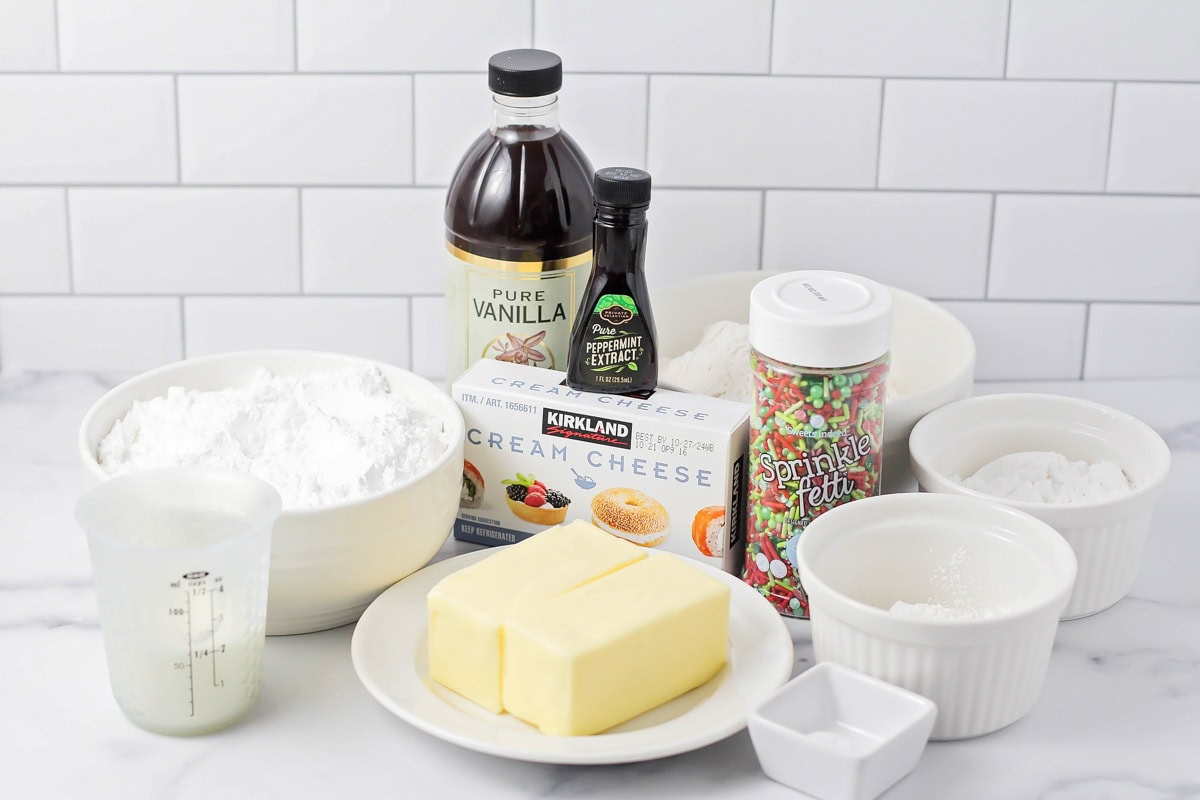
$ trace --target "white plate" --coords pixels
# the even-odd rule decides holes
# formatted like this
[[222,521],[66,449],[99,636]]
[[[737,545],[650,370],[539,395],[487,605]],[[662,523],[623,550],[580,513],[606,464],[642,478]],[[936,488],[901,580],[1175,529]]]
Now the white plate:
[[[788,679],[793,663],[793,645],[786,627],[771,605],[754,590],[733,576],[696,561],[688,561],[731,586],[729,664],[708,683],[668,703],[601,734],[576,737],[549,736],[508,714],[495,715],[432,681],[428,672],[426,594],[440,579],[493,553],[491,549],[467,554],[432,565],[395,584],[372,603],[357,623],[350,650],[357,674],[365,687],[382,705],[408,723],[436,737],[479,752],[526,761],[560,764],[610,764],[651,760],[694,750],[725,738],[745,728],[749,713]],[[677,557],[663,553],[652,553],[652,557]]]

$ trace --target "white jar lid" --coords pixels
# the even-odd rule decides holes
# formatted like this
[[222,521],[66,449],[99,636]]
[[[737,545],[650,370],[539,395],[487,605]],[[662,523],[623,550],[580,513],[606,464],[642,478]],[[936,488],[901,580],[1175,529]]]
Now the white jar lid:
[[834,271],[811,270],[790,272],[764,279],[753,288],[750,299],[749,336],[751,346],[765,356],[790,365],[829,369],[857,365],[877,359],[890,350],[892,301],[889,290],[877,282],[856,275]]

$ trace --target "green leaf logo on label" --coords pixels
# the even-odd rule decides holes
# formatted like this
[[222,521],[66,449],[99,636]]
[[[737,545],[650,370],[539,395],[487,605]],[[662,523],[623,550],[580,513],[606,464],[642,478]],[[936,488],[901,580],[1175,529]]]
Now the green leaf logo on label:
[[625,295],[606,295],[597,302],[594,311],[602,320],[613,325],[620,325],[625,323],[637,316],[638,312],[636,304],[632,297]]

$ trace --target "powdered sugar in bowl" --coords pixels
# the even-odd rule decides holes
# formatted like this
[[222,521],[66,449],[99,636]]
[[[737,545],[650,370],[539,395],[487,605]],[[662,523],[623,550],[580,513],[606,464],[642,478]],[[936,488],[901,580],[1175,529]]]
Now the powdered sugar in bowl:
[[[462,470],[463,422],[456,405],[443,391],[413,373],[391,365],[343,355],[301,351],[249,351],[181,361],[140,375],[107,392],[85,415],[79,431],[79,453],[87,472],[98,481],[120,472],[168,463],[198,463],[255,473],[280,489],[286,502],[273,536],[267,633],[282,634],[316,631],[352,622],[382,590],[426,564],[447,538],[458,505]],[[98,463],[103,441],[106,464]]]
[[[1073,619],[1097,613],[1115,604],[1129,592],[1137,575],[1150,527],[1154,504],[1167,478],[1171,457],[1167,445],[1152,428],[1132,416],[1100,404],[1071,397],[1043,394],[996,394],[954,402],[930,413],[915,426],[909,439],[912,465],[922,491],[991,499],[1027,513],[1051,525],[1072,546],[1078,558],[1078,579],[1062,619]],[[988,474],[1005,456],[1037,467],[1045,459],[1046,485],[1009,488],[1001,480],[972,480]],[[1129,484],[1109,478],[1105,472],[1122,471]]]

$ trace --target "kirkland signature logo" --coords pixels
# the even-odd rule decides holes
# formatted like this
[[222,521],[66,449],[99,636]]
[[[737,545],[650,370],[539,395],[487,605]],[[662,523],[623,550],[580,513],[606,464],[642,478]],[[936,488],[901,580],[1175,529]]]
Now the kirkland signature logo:
[[543,411],[543,421],[542,430],[543,434],[569,439],[576,439],[596,444],[600,444],[623,449],[631,449],[632,426],[627,423],[584,414],[564,412],[545,407]]

